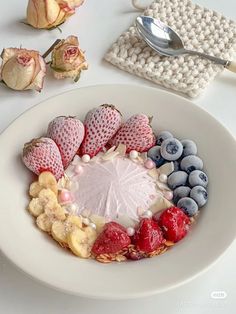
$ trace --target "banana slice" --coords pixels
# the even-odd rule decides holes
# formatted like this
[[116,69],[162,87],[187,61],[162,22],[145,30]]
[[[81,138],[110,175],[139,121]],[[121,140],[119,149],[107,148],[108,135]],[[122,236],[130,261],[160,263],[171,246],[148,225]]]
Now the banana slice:
[[[57,203],[57,199],[54,193],[49,189],[43,189],[39,192],[38,197],[32,199],[29,204],[28,209],[31,214],[36,217],[37,217],[44,212],[46,207],[48,208],[52,208],[51,211],[55,208]],[[34,188],[33,186],[33,191],[35,191]],[[60,214],[60,218],[61,216],[63,214]],[[56,210],[59,211],[59,210],[60,209]],[[61,213],[62,209],[60,212]]]
[[90,255],[91,249],[91,245],[88,240],[88,238],[86,232],[78,228],[77,228],[68,234],[67,239],[69,247],[73,253],[77,256],[84,258],[88,258]]
[[67,233],[66,229],[65,222],[60,221],[56,221],[52,224],[51,229],[51,234],[54,239],[62,245],[67,245]]
[[42,189],[39,193],[38,197],[43,205],[45,205],[50,201],[55,201],[53,202],[57,203],[57,198],[55,194],[51,189],[47,188],[48,189]]
[[34,182],[30,185],[29,191],[29,195],[32,197],[38,197],[39,192],[43,189],[42,188],[38,182],[38,181]]
[[50,218],[56,220],[54,219],[60,220],[62,221],[66,219],[65,211],[64,210],[61,206],[61,205],[56,202],[54,201],[56,200],[51,200],[45,205],[44,210],[45,214]]
[[44,212],[44,207],[40,201],[40,199],[38,198],[33,198],[30,202],[28,208],[29,211],[31,215],[34,215],[32,216],[37,217]]
[[67,235],[74,230],[80,228],[78,229],[82,229],[82,220],[80,217],[76,216],[73,216],[69,215],[71,216],[67,216],[67,218],[64,223],[65,223],[65,228]]
[[51,230],[52,224],[52,220],[44,213],[41,214],[37,217],[36,222],[37,225],[42,231],[47,232],[49,233]]
[[105,224],[105,218],[101,216],[93,214],[94,215],[89,216],[89,219],[96,225],[96,229],[99,234],[102,230]]
[[82,218],[78,216],[73,215],[69,215],[66,220],[66,223],[69,224],[67,225],[72,224],[76,226],[81,229],[82,229]]
[[95,241],[97,237],[97,233],[92,227],[88,226],[88,227],[83,228],[83,231],[86,233],[88,240],[87,240],[89,245],[92,247],[92,246]]
[[[70,217],[69,215],[65,221],[56,220],[52,225],[51,232],[53,238],[58,242],[63,245],[68,244],[67,239],[67,235],[74,230],[79,228],[80,230],[82,227],[82,219],[79,217],[70,215]],[[87,231],[86,235],[90,236],[90,234],[88,230]]]
[[56,177],[55,179],[54,175],[50,172],[46,171],[40,174],[38,178],[39,185],[43,187],[41,188],[48,188],[52,190],[57,197],[58,192],[57,183]]

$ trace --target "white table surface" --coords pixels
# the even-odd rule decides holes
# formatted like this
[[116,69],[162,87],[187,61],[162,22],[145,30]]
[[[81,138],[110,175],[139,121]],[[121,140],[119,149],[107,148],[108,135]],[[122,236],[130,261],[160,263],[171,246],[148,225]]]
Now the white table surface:
[[[24,18],[27,0],[10,0],[1,2],[0,17],[0,51],[5,47],[22,47],[35,49],[44,52],[57,37],[61,38],[73,34],[79,37],[82,48],[86,50],[86,54],[90,65],[89,70],[82,75],[81,79],[77,84],[66,80],[60,81],[54,80],[50,74],[46,80],[44,89],[40,94],[35,92],[15,92],[0,85],[0,132],[5,128],[19,115],[27,109],[41,101],[64,91],[84,86],[108,83],[123,83],[153,86],[150,82],[137,78],[117,69],[103,61],[103,56],[105,52],[122,31],[126,29],[138,13],[131,6],[129,0],[86,0],[84,4],[70,20],[62,26],[63,34],[59,34],[58,30],[48,31],[37,31],[18,22]],[[46,287],[31,279],[17,269],[0,253],[0,314],[34,314],[111,313],[115,314],[126,313],[156,313],[161,310],[165,313],[186,313],[191,314],[204,313],[235,313],[236,301],[236,273],[235,269],[236,247],[236,241],[223,257],[207,272],[191,282],[179,288],[166,293],[143,299],[124,301],[101,301],[86,299],[61,293]],[[235,137],[236,135],[236,75],[224,71],[208,88],[204,95],[192,101],[208,111],[224,124]],[[196,0],[201,4],[219,11],[231,18],[236,20],[236,0]],[[211,294],[215,291],[225,291],[227,297],[223,300],[211,298]],[[4,148],[1,148],[1,158],[4,158]],[[219,230],[219,236],[224,232],[224,230]]]

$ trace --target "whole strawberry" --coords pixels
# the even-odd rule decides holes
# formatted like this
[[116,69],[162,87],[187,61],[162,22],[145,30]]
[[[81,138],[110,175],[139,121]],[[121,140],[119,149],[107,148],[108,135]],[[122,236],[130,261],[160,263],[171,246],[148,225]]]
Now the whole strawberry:
[[149,218],[143,218],[140,222],[138,227],[133,237],[133,242],[136,246],[138,250],[143,251],[141,252],[149,253],[156,250],[157,249],[164,243],[164,240],[162,232],[160,228],[156,222],[153,219]]
[[173,207],[166,209],[160,216],[158,221],[159,225],[163,231],[164,237],[168,240],[173,242],[177,242],[179,241],[186,236],[187,232],[189,228],[190,220],[189,218],[180,208],[176,207]]
[[93,109],[87,113],[84,123],[85,129],[85,137],[82,144],[80,152],[82,155],[87,154],[92,158],[94,156],[100,151],[115,134],[121,126],[121,115],[119,111],[112,105],[107,105],[105,104]]
[[47,132],[47,136],[54,140],[60,150],[62,161],[64,168],[66,168],[72,160],[79,148],[84,138],[84,125],[80,120],[75,117],[70,117],[60,116],[52,120],[49,124]]
[[44,171],[49,171],[57,178],[55,179],[60,179],[63,175],[64,171],[60,153],[58,147],[52,139],[44,137],[33,139],[33,140],[25,144],[23,150],[23,161],[27,168],[33,172],[38,175]]
[[155,137],[152,129],[149,123],[150,123],[149,119],[146,115],[142,114],[136,114],[129,118],[122,126],[109,143],[111,146],[121,144],[125,144],[127,149],[125,150],[128,154],[131,150],[135,150],[139,152],[144,152],[148,150],[155,145]]
[[105,224],[104,228],[102,232],[98,237],[95,242],[92,248],[92,252],[96,255],[105,254],[113,254],[118,252],[128,246],[131,242],[130,238],[129,237],[126,232],[125,228],[119,224],[115,222],[112,222]]

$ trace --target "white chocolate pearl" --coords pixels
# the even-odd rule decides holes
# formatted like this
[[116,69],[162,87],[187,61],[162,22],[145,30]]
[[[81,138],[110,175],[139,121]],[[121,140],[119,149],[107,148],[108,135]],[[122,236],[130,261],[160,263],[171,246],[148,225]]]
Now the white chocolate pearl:
[[95,223],[91,222],[89,225],[90,227],[96,230],[96,228],[97,228]]
[[149,169],[153,169],[156,165],[155,164],[151,159],[147,159],[144,164],[145,168]]
[[135,150],[131,150],[129,154],[130,159],[136,159],[138,156],[138,152]]
[[77,209],[77,208],[76,204],[70,204],[69,209],[71,212],[75,212]]
[[85,163],[88,163],[90,160],[90,156],[88,154],[84,154],[82,157],[82,161]]
[[76,174],[82,174],[83,172],[83,167],[80,165],[76,165],[75,169],[74,170]]
[[164,196],[167,200],[171,201],[173,198],[173,192],[171,191],[166,191],[164,192]]
[[83,218],[82,221],[85,225],[89,225],[90,224],[90,220],[87,218]]
[[164,174],[160,174],[159,179],[160,182],[165,183],[167,182],[167,175]]
[[77,207],[75,204],[71,204],[70,206],[70,210],[74,213],[75,211],[76,213]]
[[66,189],[65,189],[61,190],[61,191],[59,195],[59,199],[60,203],[68,203],[72,201],[72,199],[70,191]]
[[130,235],[130,237],[134,235],[135,231],[136,230],[132,227],[128,227],[126,230],[126,231],[128,235],[129,237]]
[[151,218],[152,216],[152,212],[149,210],[147,210],[143,213],[142,217],[145,218]]

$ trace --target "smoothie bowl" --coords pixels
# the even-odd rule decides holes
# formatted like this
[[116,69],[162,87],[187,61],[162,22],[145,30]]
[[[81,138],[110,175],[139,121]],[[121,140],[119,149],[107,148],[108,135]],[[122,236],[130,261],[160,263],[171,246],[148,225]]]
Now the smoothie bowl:
[[[0,137],[6,152],[6,159],[1,161],[1,169],[4,180],[3,205],[3,218],[0,230],[2,250],[16,265],[32,276],[52,286],[74,294],[102,298],[133,298],[165,291],[189,280],[206,269],[221,255],[234,239],[236,229],[229,222],[235,219],[234,205],[230,197],[233,193],[233,186],[230,181],[236,171],[233,155],[236,151],[234,140],[220,124],[205,112],[182,98],[152,89],[129,86],[119,86],[107,85],[77,90],[52,98],[28,111],[14,122]],[[17,132],[17,142],[11,146]],[[227,152],[222,164],[222,152]],[[219,236],[221,229],[226,230]]]

